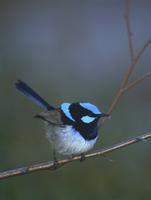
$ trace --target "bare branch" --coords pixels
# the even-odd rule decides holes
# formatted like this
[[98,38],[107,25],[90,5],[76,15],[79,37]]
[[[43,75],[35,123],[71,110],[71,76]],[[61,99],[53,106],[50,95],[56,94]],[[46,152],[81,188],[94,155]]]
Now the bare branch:
[[[125,0],[126,5],[125,12],[125,18],[127,30],[129,44],[129,48],[131,57],[131,64],[127,67],[127,71],[124,76],[120,87],[115,96],[109,107],[108,112],[108,114],[111,114],[116,107],[120,99],[124,93],[135,86],[139,83],[143,81],[146,77],[150,76],[150,72],[149,72],[143,76],[138,79],[134,81],[129,84],[128,85],[128,81],[134,69],[134,68],[139,60],[146,49],[151,43],[151,37],[148,39],[144,45],[137,54],[135,58],[134,57],[134,53],[132,39],[132,33],[130,25],[130,15],[129,17],[130,11],[130,0]],[[104,118],[103,123],[107,120],[105,119]]]
[[[149,77],[151,76],[151,72],[147,72],[147,73],[143,75],[139,78],[133,81],[127,85],[125,87],[118,90],[117,94],[116,94],[114,99],[111,104],[107,113],[110,114],[111,114],[116,107],[119,101],[123,94],[125,94],[125,93],[139,84],[148,77]],[[103,122],[107,121],[106,120],[105,118]]]
[[[110,105],[107,113],[110,115],[116,107],[122,95],[122,91],[123,90],[119,89],[112,102],[111,105]],[[103,122],[104,122],[107,120],[104,118]]]
[[[5,179],[11,177],[17,176],[19,175],[23,175],[38,171],[43,170],[55,170],[63,166],[64,165],[74,161],[80,160],[81,158],[81,156],[75,156],[77,157],[67,159],[59,160],[58,159],[57,166],[56,164],[54,168],[54,164],[53,161],[42,163],[37,164],[29,166],[27,166],[11,170],[3,171],[5,172],[0,172],[0,179]],[[93,153],[92,153],[85,155],[85,159],[99,156],[103,156],[106,155],[106,154],[111,152],[122,148],[138,142],[151,138],[151,133],[148,133],[132,138],[120,143],[112,145],[112,146],[104,148],[100,150]]]
[[151,76],[151,72],[147,72],[147,73],[143,75],[137,79],[128,84],[126,87],[122,89],[122,93],[124,93],[129,90],[136,86],[146,79],[146,78]]
[[151,36],[146,42],[142,48],[140,50],[136,56],[133,61],[128,67],[126,74],[125,74],[120,88],[124,88],[128,82],[129,78],[132,73],[134,69],[134,68],[142,55],[146,49],[151,43]]
[[129,49],[131,62],[132,63],[134,59],[134,51],[132,38],[133,34],[131,30],[130,17],[130,6],[131,0],[126,0],[125,3],[125,20],[127,32],[128,40]]

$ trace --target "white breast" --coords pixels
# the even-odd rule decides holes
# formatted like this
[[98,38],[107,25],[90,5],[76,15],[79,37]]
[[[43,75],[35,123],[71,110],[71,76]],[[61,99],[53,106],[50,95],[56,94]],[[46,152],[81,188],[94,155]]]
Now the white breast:
[[65,155],[78,155],[84,153],[88,151],[93,147],[96,142],[97,138],[96,138],[92,140],[85,140],[77,131],[72,128],[72,126],[58,127],[50,125],[47,124],[46,130],[47,130],[46,134],[48,139],[52,144],[53,148],[59,153]]

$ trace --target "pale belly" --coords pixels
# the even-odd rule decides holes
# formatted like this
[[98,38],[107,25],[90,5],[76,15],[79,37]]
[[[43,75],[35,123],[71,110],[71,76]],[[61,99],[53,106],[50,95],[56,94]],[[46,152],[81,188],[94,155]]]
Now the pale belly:
[[86,140],[75,130],[70,126],[63,127],[58,127],[50,125],[47,124],[46,129],[47,130],[46,133],[48,139],[52,144],[53,148],[59,153],[65,155],[78,155],[86,152],[93,148],[93,147],[96,142],[97,138],[96,138],[92,140]]

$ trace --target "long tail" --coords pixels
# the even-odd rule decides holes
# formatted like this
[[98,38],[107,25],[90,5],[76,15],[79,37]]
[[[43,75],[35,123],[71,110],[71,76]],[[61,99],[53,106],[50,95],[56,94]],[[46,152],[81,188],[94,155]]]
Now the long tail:
[[24,82],[20,80],[18,80],[15,84],[17,89],[22,93],[28,98],[39,106],[47,110],[54,110],[55,108],[51,106],[42,98],[32,89]]

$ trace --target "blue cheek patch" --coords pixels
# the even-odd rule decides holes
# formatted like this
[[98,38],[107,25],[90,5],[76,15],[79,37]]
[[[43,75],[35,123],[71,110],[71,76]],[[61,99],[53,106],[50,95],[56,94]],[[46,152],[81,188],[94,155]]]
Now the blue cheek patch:
[[75,121],[72,116],[69,110],[69,108],[71,104],[69,103],[64,103],[62,104],[61,105],[61,109],[66,116],[66,118],[67,116],[70,120]]
[[101,111],[94,105],[90,103],[80,103],[81,106],[86,109],[94,113],[95,114],[101,114]]
[[88,116],[84,116],[81,118],[81,122],[82,121],[85,123],[90,123],[92,122],[97,118]]

